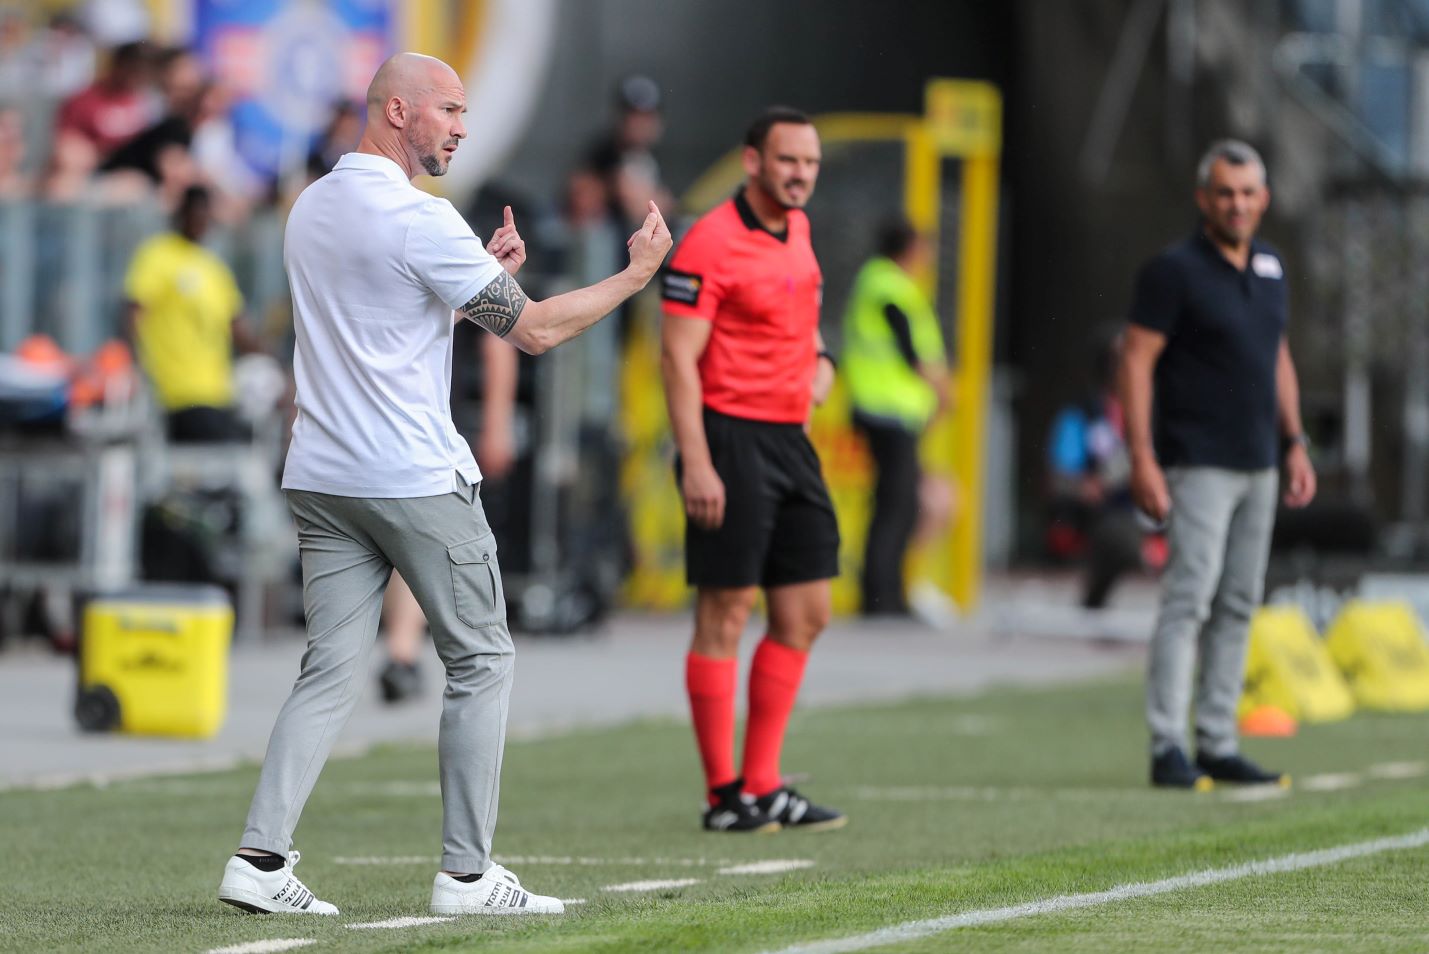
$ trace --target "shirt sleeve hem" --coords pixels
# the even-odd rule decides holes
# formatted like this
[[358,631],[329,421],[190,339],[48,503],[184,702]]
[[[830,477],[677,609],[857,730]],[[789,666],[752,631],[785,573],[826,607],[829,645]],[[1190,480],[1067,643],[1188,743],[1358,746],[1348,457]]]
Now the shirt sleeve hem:
[[676,317],[706,321],[713,321],[713,316],[701,313],[696,307],[665,301],[662,304],[662,310],[665,315]]
[[493,281],[497,278],[497,272],[487,276],[479,277],[471,282],[458,297],[456,301],[446,301],[453,311],[458,311]]

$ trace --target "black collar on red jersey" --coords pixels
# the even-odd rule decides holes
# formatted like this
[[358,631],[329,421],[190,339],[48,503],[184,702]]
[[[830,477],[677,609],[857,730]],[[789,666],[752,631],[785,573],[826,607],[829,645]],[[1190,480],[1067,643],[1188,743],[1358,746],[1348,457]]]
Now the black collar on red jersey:
[[775,232],[767,228],[758,218],[745,196],[743,186],[733,198],[736,209],[743,223],[748,229],[763,231],[781,242],[787,242],[788,234],[788,228],[781,232]]

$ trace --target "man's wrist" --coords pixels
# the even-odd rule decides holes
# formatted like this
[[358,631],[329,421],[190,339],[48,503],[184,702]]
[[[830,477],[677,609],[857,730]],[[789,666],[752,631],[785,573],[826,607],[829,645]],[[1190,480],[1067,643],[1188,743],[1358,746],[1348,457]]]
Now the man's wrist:
[[695,471],[714,470],[712,458],[706,453],[697,457],[693,457],[681,451],[680,455],[685,472]]
[[630,293],[633,294],[643,289],[650,281],[658,271],[658,267],[648,271],[632,262],[618,275],[630,284]]
[[1302,431],[1291,434],[1282,435],[1281,442],[1281,452],[1283,456],[1288,454],[1297,448],[1300,448],[1308,452],[1310,446],[1310,442],[1306,434]]

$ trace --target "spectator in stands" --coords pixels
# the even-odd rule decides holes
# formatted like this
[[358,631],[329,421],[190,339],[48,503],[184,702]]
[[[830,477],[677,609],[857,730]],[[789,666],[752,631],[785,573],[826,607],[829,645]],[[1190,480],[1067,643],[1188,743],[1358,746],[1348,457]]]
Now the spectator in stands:
[[76,5],[78,14],[89,32],[101,46],[112,47],[127,43],[141,41],[152,34],[152,21],[146,0],[83,0]]
[[69,13],[61,11],[52,15],[47,27],[32,42],[36,62],[39,67],[41,88],[46,98],[52,100],[63,100],[82,90],[94,79],[96,52],[94,43],[78,19]]
[[26,156],[26,139],[24,133],[24,117],[18,108],[10,105],[0,105],[0,200],[10,200],[28,197],[32,190],[32,182],[23,170]]
[[64,102],[56,119],[55,151],[73,147],[77,143],[88,147],[96,162],[102,162],[118,147],[146,128],[153,120],[153,109],[144,89],[150,74],[150,48],[146,42],[133,42],[118,47],[112,52],[107,69],[93,83]]
[[232,353],[236,344],[243,351],[262,350],[241,319],[243,302],[230,267],[201,244],[211,222],[212,201],[208,188],[193,185],[184,191],[174,217],[173,230],[151,238],[137,249],[124,282],[128,306],[127,323],[142,365],[167,416],[168,437],[175,442],[220,442],[246,440],[249,433],[233,409]]
[[208,73],[198,55],[192,50],[183,46],[171,46],[158,51],[154,58],[154,70],[156,77],[156,92],[160,98],[159,109],[162,115],[182,114],[198,99],[209,79]]
[[52,15],[47,25],[31,34],[28,30],[25,15],[19,10],[0,7],[0,89],[8,93],[23,89],[48,110],[57,102],[62,102],[87,87],[94,79],[96,52],[92,41],[72,14],[61,11]]
[[243,221],[254,207],[273,201],[275,180],[258,172],[238,150],[236,131],[232,120],[228,90],[221,86],[213,86],[204,93],[209,98],[202,108],[203,118],[194,130],[190,151],[197,173],[201,180],[215,190],[215,198],[221,202],[216,210],[219,221],[227,223]]
[[141,174],[171,207],[185,188],[203,181],[203,173],[193,155],[193,141],[198,131],[212,121],[220,121],[227,114],[227,96],[218,84],[204,78],[199,62],[186,50],[171,50],[163,56],[159,85],[164,94],[164,116],[115,150],[100,165],[100,173]]
[[582,166],[575,169],[568,175],[565,185],[562,209],[564,224],[574,231],[612,220],[610,210],[611,198],[606,177],[592,166]]
[[1104,608],[1119,577],[1142,566],[1146,534],[1136,517],[1130,490],[1130,462],[1126,446],[1123,414],[1115,378],[1120,351],[1120,335],[1114,335],[1098,344],[1094,365],[1094,385],[1086,397],[1061,409],[1054,420],[1049,441],[1048,456],[1052,502],[1046,543],[1051,556],[1062,558],[1085,558],[1088,564],[1081,605],[1095,609]]
[[668,192],[662,185],[659,165],[653,152],[664,132],[659,85],[647,75],[630,75],[621,80],[616,89],[617,119],[614,128],[598,138],[588,151],[585,164],[604,178],[613,210],[623,223],[642,221],[652,199],[663,208],[674,208]]
[[334,104],[330,118],[322,134],[310,149],[307,161],[307,172],[309,181],[314,181],[330,172],[342,155],[355,149],[362,135],[365,119],[365,108],[350,100],[343,100]]
[[10,90],[20,88],[33,65],[31,61],[27,23],[23,14],[18,10],[0,6],[0,89]]

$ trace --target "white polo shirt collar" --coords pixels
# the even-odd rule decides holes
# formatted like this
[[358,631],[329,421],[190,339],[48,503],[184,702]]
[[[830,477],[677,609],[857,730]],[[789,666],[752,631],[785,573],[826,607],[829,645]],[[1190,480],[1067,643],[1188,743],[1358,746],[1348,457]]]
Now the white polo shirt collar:
[[379,172],[396,181],[407,184],[411,181],[399,164],[385,156],[369,153],[351,152],[342,155],[334,167],[335,170],[350,168],[366,169]]

